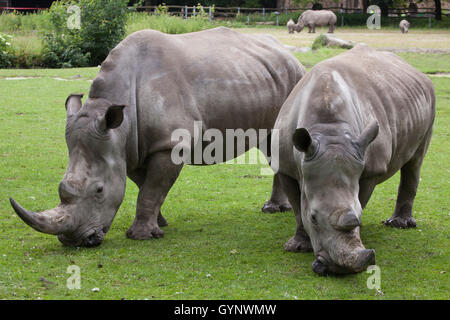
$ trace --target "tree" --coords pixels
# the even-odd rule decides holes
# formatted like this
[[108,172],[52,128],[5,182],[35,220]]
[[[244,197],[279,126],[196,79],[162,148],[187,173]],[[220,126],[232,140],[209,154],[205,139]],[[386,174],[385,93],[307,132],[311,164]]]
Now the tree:
[[438,20],[442,20],[442,13],[441,4],[441,0],[434,0],[435,4],[435,19]]

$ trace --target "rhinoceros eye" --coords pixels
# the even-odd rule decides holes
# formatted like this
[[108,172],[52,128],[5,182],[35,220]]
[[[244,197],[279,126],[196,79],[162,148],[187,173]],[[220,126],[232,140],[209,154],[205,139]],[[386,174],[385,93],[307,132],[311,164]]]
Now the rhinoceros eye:
[[98,194],[103,192],[103,186],[98,186],[96,190],[97,194]]

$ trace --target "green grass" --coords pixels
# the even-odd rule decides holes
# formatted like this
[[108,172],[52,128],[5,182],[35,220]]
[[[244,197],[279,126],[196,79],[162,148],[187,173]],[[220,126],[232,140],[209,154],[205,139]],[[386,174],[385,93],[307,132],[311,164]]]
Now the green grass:
[[[97,74],[98,68],[55,70],[0,70],[0,227],[0,299],[210,299],[449,299],[449,183],[450,82],[449,78],[432,77],[437,96],[437,114],[433,139],[422,169],[421,180],[414,208],[418,229],[400,230],[384,227],[380,222],[390,216],[393,211],[399,179],[397,175],[377,187],[363,215],[362,239],[366,247],[376,249],[377,264],[381,269],[381,294],[367,288],[367,273],[338,277],[319,277],[310,270],[314,258],[312,253],[288,253],[283,250],[284,243],[295,231],[295,220],[291,212],[271,215],[259,212],[263,202],[270,197],[271,177],[260,176],[259,165],[220,165],[204,167],[185,167],[170,193],[162,209],[169,223],[163,239],[143,241],[128,240],[124,235],[134,218],[137,194],[137,187],[129,180],[125,199],[103,244],[96,248],[64,248],[54,236],[38,233],[23,223],[15,214],[9,204],[8,197],[12,196],[28,209],[39,211],[58,204],[57,186],[63,176],[68,159],[64,138],[65,117],[64,102],[70,92],[89,92],[90,80]],[[66,289],[67,267],[74,264],[81,268],[81,290]],[[311,65],[337,52],[321,48],[320,57],[304,55]],[[419,68],[428,68],[426,55],[411,57]],[[29,76],[42,77],[24,80],[5,80],[14,76]],[[65,78],[70,81],[57,81],[54,77]],[[100,292],[91,292],[94,287],[100,288]],[[41,276],[52,283],[41,282]],[[80,79],[70,79],[76,75],[81,75]]]

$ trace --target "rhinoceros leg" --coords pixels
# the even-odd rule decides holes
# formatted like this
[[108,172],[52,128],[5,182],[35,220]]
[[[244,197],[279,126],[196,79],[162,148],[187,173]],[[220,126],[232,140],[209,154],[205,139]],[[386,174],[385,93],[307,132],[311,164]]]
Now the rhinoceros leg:
[[278,177],[281,184],[293,208],[296,220],[296,231],[294,235],[286,242],[285,247],[285,251],[300,252],[310,252],[313,250],[310,239],[303,226],[301,216],[301,212],[300,199],[301,195],[300,188],[298,182],[294,179],[278,172]]
[[268,213],[283,212],[288,211],[292,209],[287,196],[283,189],[279,177],[278,173],[274,175],[273,180],[271,198],[264,205],[261,209],[263,212]]
[[147,166],[147,170],[144,181],[140,187],[138,197],[136,214],[135,219],[127,232],[127,237],[133,239],[146,239],[163,237],[164,233],[160,228],[158,222],[162,222],[158,217],[160,214],[160,209],[170,189],[175,182],[181,170],[182,165],[176,165],[171,161],[170,152],[161,152],[151,156]]
[[331,24],[330,23],[328,33],[333,33],[334,31],[334,26],[335,25]]
[[384,222],[385,225],[400,228],[411,228],[416,227],[416,222],[412,215],[412,209],[420,178],[420,171],[423,160],[431,138],[431,131],[430,133],[416,152],[413,158],[401,168],[401,176],[396,205],[393,215]]
[[[147,171],[146,169],[138,169],[133,172],[129,174],[130,179],[140,188],[142,187],[145,181],[145,179]],[[166,219],[162,216],[161,211],[160,211],[157,219],[159,227],[163,227],[168,226]]]

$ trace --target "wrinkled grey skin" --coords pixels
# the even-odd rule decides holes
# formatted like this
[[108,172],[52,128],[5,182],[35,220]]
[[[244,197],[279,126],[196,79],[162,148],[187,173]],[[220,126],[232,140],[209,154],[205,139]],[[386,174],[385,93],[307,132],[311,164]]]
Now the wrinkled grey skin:
[[407,20],[402,20],[399,24],[400,29],[403,34],[406,33],[408,33],[408,31],[410,24]]
[[301,32],[306,25],[309,29],[308,33],[315,33],[315,26],[324,26],[329,25],[328,33],[333,33],[334,31],[337,19],[336,15],[332,11],[328,10],[307,10],[302,13],[298,20],[296,27],[296,31]]
[[294,33],[295,28],[296,30],[296,25],[294,21],[291,18],[287,23],[288,33],[290,34]]
[[297,227],[295,235],[286,243],[286,251],[314,251],[316,259],[313,264],[313,270],[320,275],[360,272],[376,262],[374,250],[366,250],[360,239],[361,215],[376,185],[388,179],[400,170],[401,176],[396,206],[392,217],[385,221],[386,225],[401,228],[416,227],[412,213],[412,208],[418,184],[421,165],[431,138],[435,112],[435,98],[433,86],[429,79],[392,53],[378,52],[365,46],[357,46],[352,50],[318,64],[297,84],[280,111],[272,138],[272,150],[276,150],[276,142],[279,138],[279,160],[272,158],[272,168],[279,167],[278,174],[295,212]]
[[[295,85],[305,73],[305,68],[272,36],[251,37],[222,27],[206,31],[180,35],[167,35],[156,31],[146,30],[133,33],[115,47],[102,64],[101,68],[90,89],[89,96],[82,105],[81,95],[70,95],[66,102],[67,115],[66,140],[69,152],[69,164],[59,188],[61,203],[55,208],[41,213],[29,212],[11,198],[11,204],[19,216],[36,230],[57,235],[60,241],[69,246],[99,246],[110,227],[124,196],[127,175],[139,188],[135,220],[127,232],[129,239],[145,239],[164,236],[160,227],[168,224],[159,212],[164,200],[183,167],[171,161],[171,150],[179,141],[172,141],[171,134],[175,129],[186,128],[194,138],[194,121],[203,121],[203,129],[215,128],[224,133],[226,129],[272,129],[281,106]],[[275,175],[272,197],[263,209],[267,211],[284,211],[291,207]],[[270,138],[257,143],[270,143]],[[246,150],[253,147],[247,143]],[[189,147],[193,150],[194,140]]]

